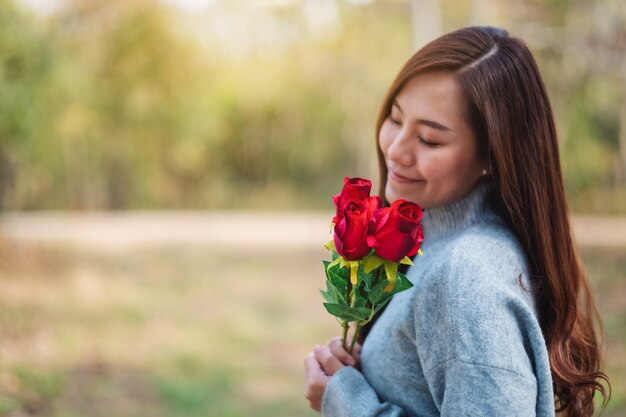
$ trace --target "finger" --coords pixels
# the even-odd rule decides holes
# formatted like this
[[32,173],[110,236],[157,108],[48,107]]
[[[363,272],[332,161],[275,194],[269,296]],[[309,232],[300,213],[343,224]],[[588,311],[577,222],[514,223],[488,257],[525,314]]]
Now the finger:
[[361,355],[357,353],[358,354],[353,354],[352,357],[354,358],[355,362],[355,368],[357,365],[358,367],[361,362]]
[[308,382],[318,379],[322,376],[326,376],[324,371],[321,365],[315,357],[314,352],[310,352],[305,359],[305,368],[307,380]]
[[306,373],[305,378],[306,389],[312,392],[319,391],[321,388],[323,392],[323,390],[329,378],[319,362],[315,357],[313,351],[305,358],[305,369]]
[[305,363],[306,377],[304,393],[305,398],[309,401],[309,406],[314,410],[320,412],[321,410],[321,402],[329,377],[325,374],[317,360],[316,360],[313,351],[305,358]]
[[350,366],[354,366],[356,362],[354,357],[349,354],[344,348],[340,338],[335,338],[330,340],[328,344],[329,347],[334,356],[336,357],[343,363]]
[[[356,342],[355,342],[353,347],[352,348],[352,354],[360,354],[362,349],[362,345],[360,343]],[[343,349],[349,352],[350,348],[352,345],[352,340],[349,336],[346,340],[346,347]],[[340,340],[342,339],[338,337],[336,339]]]
[[316,346],[314,350],[315,359],[320,363],[324,371],[327,375],[331,376],[340,370],[345,367],[341,361],[334,356],[330,349],[326,344],[322,346]]

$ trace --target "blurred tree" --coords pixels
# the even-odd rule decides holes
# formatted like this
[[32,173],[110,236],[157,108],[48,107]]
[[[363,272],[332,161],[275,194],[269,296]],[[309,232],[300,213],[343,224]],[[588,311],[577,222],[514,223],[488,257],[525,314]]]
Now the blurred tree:
[[[41,152],[37,142],[37,130],[41,128],[42,116],[46,111],[45,98],[50,77],[53,60],[53,51],[47,43],[43,33],[30,16],[18,9],[12,1],[8,0],[0,2],[0,209],[8,204],[9,192],[15,185],[18,169],[27,161],[45,159],[45,152]],[[26,187],[35,185],[25,183]]]
[[0,1],[0,204],[13,209],[59,208],[82,209],[171,208],[330,208],[330,197],[346,175],[376,177],[375,136],[374,128],[379,104],[398,69],[416,48],[412,43],[425,18],[432,25],[429,36],[467,24],[499,24],[526,40],[540,63],[558,118],[566,185],[575,209],[626,213],[626,103],[624,99],[624,2],[601,0],[592,3],[575,0],[517,0],[505,3],[497,0],[429,0],[431,11],[418,1],[383,1],[265,2],[215,1],[203,11],[185,12],[163,2],[143,0],[69,0],[49,15],[31,16],[10,1]]
[[566,139],[563,158],[566,171],[566,185],[576,209],[586,211],[626,212],[626,187],[623,177],[626,166],[626,146],[621,132],[626,131],[626,121],[620,115],[626,107],[625,93],[626,54],[623,47],[626,37],[624,26],[626,19],[626,8],[623,2],[602,1],[598,2],[574,2],[565,7],[563,34],[554,56],[560,58],[560,72],[553,77],[553,84],[561,85],[568,114],[565,124]]
[[81,148],[83,153],[69,152],[71,171],[86,180],[77,188],[81,190],[74,198],[76,206],[118,209],[145,204],[157,204],[171,197],[160,192],[166,170],[175,182],[185,183],[184,175],[177,171],[171,151],[188,132],[189,115],[195,115],[187,112],[189,103],[193,103],[196,83],[204,74],[193,54],[194,44],[176,34],[167,11],[157,4],[140,1],[99,1],[75,2],[66,7],[51,26],[54,37],[68,54],[66,58],[78,70],[80,83],[70,85],[70,98],[72,105],[65,108],[66,123],[70,126],[60,126],[60,135]]

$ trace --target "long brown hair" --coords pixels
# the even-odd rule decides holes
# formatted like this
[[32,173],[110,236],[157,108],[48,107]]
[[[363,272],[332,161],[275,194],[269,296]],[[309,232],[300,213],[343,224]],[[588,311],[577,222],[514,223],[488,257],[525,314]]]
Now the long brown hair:
[[[468,27],[444,35],[426,45],[407,61],[392,84],[384,100],[377,122],[377,140],[383,122],[389,117],[393,100],[407,82],[418,74],[431,71],[443,71],[455,74],[467,100],[469,120],[478,139],[480,155],[489,166],[496,189],[497,209],[517,235],[529,259],[533,288],[536,298],[540,324],[548,349],[557,411],[568,417],[591,416],[594,410],[593,394],[600,391],[605,405],[610,387],[607,375],[600,371],[601,359],[599,336],[603,327],[591,293],[589,282],[572,237],[561,172],[556,130],[551,107],[544,84],[533,56],[522,40],[509,36],[505,30],[492,27]],[[377,144],[380,173],[380,195],[384,198],[387,170],[381,149]],[[371,323],[364,333],[363,339],[371,327]]]

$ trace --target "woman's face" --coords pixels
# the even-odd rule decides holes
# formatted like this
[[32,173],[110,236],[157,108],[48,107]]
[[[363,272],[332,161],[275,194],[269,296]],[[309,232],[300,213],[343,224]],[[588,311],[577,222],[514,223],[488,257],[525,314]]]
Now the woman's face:
[[423,73],[411,79],[398,94],[393,103],[390,116],[385,120],[379,133],[379,143],[383,153],[388,171],[385,193],[387,199],[390,203],[398,199],[405,199],[416,202],[424,208],[431,208],[445,205],[464,197],[473,189],[482,175],[483,169],[489,168],[479,159],[478,144],[466,115],[466,105],[459,86],[453,75],[444,72]]

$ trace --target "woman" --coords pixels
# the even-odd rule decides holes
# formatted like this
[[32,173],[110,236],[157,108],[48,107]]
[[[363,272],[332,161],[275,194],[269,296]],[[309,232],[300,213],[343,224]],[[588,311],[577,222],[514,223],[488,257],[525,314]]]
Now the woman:
[[551,107],[535,61],[523,42],[494,27],[470,27],[444,35],[422,48],[404,65],[384,100],[377,126],[382,195],[388,203],[400,198],[416,201],[425,209],[423,253],[407,273],[415,287],[394,297],[374,324],[354,356],[347,355],[337,338],[311,352],[305,361],[306,375],[305,395],[313,408],[328,416],[551,416],[557,411],[568,417],[593,415],[595,391],[606,397],[600,365],[599,343],[594,324],[598,317],[587,279],[571,235],[561,173],[556,132]]

